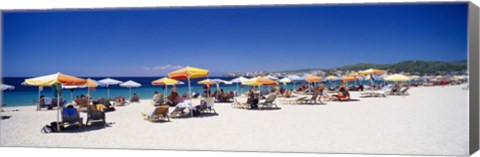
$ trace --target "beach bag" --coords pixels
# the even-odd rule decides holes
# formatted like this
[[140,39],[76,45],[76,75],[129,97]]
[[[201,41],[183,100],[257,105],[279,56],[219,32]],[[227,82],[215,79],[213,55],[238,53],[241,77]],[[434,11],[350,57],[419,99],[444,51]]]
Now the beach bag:
[[53,131],[50,125],[46,125],[41,129],[41,133],[48,134],[46,133],[51,133]]
[[198,110],[192,110],[192,113],[194,117],[196,117],[200,116],[200,111]]

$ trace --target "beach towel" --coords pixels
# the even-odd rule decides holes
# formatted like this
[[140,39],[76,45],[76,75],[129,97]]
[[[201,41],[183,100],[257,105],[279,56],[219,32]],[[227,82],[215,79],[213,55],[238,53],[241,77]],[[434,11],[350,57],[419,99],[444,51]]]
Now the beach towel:
[[62,113],[64,115],[71,116],[75,116],[77,114],[77,110],[74,108],[63,108]]

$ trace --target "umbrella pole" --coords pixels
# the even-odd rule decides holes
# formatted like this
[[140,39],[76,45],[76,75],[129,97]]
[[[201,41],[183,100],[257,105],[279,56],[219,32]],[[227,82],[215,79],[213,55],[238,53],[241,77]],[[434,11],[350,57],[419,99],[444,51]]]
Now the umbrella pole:
[[60,113],[59,115],[60,109],[60,94],[58,90],[57,91],[57,130],[60,131],[60,124],[59,126],[60,118]]
[[239,83],[236,83],[237,91],[236,95],[235,96],[239,95]]
[[129,89],[129,98],[131,101],[131,86]]
[[71,101],[73,101],[73,91],[71,91]]
[[109,89],[109,85],[107,85],[107,98],[110,99],[109,95],[110,95]]
[[37,111],[40,110],[40,101],[41,93],[41,89],[40,91],[41,86],[37,87],[39,88],[38,91],[38,100],[37,107]]
[[[192,105],[191,92],[190,85],[191,87],[190,82],[190,77],[186,77],[188,78],[188,86],[189,96],[188,96],[190,100],[190,105]],[[190,111],[191,117],[193,117],[193,113],[194,112]]]

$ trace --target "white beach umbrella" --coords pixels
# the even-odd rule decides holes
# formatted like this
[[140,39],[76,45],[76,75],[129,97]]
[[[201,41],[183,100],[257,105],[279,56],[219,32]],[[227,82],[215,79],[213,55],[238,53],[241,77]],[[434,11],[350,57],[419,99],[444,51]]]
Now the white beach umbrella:
[[274,80],[278,80],[280,78],[273,76],[269,75],[264,78],[266,78]]
[[283,78],[278,81],[282,83],[286,86],[286,84],[292,82],[292,80],[287,77]]
[[105,84],[107,88],[107,97],[110,98],[109,95],[110,97],[109,86],[112,85],[118,85],[124,82],[117,80],[109,78],[106,78],[102,80],[97,81],[104,84]]
[[5,90],[11,90],[15,89],[15,87],[10,85],[7,85],[2,83],[1,85],[1,89],[2,91]]
[[120,87],[124,87],[129,88],[130,98],[131,100],[131,88],[136,88],[141,87],[141,84],[138,83],[134,81],[130,80],[124,83],[120,84]]
[[238,93],[242,93],[241,88],[239,92],[239,84],[243,82],[244,81],[248,80],[249,79],[242,76],[239,77],[235,78],[230,81],[230,82],[235,83],[236,83],[237,93],[240,92]]
[[[10,85],[7,85],[2,83],[1,85],[0,83],[1,89],[2,91],[7,90],[11,90],[15,89],[15,87]],[[3,111],[3,105],[2,107],[3,103],[1,103],[0,106],[2,113]]]

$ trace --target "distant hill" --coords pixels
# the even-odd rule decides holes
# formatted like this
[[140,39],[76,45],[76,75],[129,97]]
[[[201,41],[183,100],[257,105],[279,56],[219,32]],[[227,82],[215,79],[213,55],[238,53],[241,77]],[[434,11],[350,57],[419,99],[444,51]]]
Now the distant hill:
[[456,72],[463,72],[467,70],[467,61],[466,60],[462,61],[443,62],[437,61],[405,61],[393,64],[365,64],[363,63],[359,64],[349,65],[337,68],[334,70],[340,70],[344,71],[346,70],[351,71],[355,71],[364,70],[369,68],[382,69],[387,70],[392,73],[404,72],[414,74],[442,74]]
[[307,69],[295,70],[281,71],[284,72],[305,72],[315,70],[322,70],[328,73],[331,73],[335,71],[358,71],[367,69],[371,68],[378,69],[387,70],[391,73],[405,72],[412,74],[434,74],[457,73],[464,73],[467,69],[467,60],[457,61],[444,62],[438,61],[426,61],[416,60],[414,61],[405,61],[397,63],[391,64],[374,64],[362,63],[344,66],[336,68],[326,69]]

